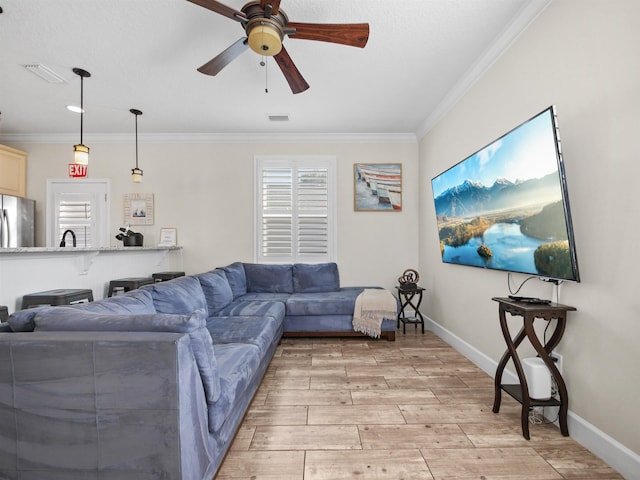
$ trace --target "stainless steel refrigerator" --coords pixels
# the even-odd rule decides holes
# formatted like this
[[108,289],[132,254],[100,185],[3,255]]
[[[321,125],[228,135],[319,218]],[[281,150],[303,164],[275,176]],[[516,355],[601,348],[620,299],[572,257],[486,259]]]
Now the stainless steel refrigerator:
[[7,195],[0,195],[0,248],[35,247],[35,201],[28,199]]

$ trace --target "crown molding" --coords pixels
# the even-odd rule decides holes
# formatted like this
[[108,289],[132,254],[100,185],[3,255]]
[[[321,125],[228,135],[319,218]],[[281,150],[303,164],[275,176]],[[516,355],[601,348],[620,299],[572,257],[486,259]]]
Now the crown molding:
[[[417,136],[413,133],[302,133],[298,134],[244,133],[181,133],[157,134],[139,134],[139,142],[144,143],[190,143],[194,144],[211,143],[350,143],[417,143]],[[17,144],[73,144],[77,142],[77,135],[65,134],[0,134],[0,143]],[[133,134],[84,134],[84,140],[86,145],[117,143],[128,143],[133,142],[135,138]]]

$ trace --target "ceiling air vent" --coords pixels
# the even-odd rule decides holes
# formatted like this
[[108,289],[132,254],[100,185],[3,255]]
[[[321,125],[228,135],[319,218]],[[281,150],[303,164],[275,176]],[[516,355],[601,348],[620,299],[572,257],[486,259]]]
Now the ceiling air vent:
[[46,81],[50,83],[66,83],[66,80],[50,68],[42,64],[29,64],[23,66],[28,70]]
[[289,115],[287,114],[269,114],[268,117],[270,122],[278,122],[289,121]]

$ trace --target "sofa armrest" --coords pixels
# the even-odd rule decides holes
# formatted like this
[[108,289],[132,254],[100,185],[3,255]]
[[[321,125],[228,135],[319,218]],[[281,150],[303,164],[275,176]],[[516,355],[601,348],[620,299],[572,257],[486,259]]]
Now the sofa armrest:
[[109,471],[112,476],[124,478],[203,478],[209,467],[213,446],[209,442],[205,394],[187,334],[146,332],[34,332],[0,334],[0,417],[4,426],[0,431],[0,464],[7,465],[9,478],[47,473],[73,479],[98,477],[97,472]]

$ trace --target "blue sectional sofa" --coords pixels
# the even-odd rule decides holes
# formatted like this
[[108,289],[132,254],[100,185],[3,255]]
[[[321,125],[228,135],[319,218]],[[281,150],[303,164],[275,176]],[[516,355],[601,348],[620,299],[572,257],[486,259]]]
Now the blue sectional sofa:
[[[0,331],[0,479],[131,480],[171,479],[210,480],[216,473],[283,335],[353,335],[350,323],[356,297],[365,287],[340,287],[336,264],[265,265],[234,263],[226,267],[147,286],[124,295],[72,306],[42,307],[15,312],[9,319],[10,333],[5,323]],[[383,320],[382,331],[394,340],[396,320]]]

